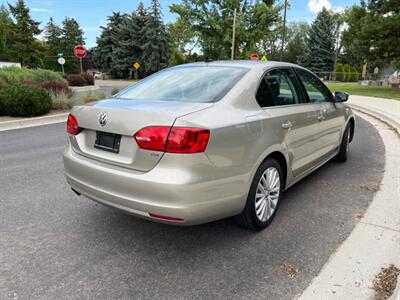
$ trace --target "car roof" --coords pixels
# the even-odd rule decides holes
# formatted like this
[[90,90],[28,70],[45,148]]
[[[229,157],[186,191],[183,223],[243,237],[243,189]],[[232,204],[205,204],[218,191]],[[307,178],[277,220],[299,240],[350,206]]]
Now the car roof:
[[224,61],[214,61],[198,62],[185,64],[177,66],[178,67],[197,66],[215,66],[238,67],[242,67],[252,69],[261,69],[263,70],[267,68],[278,67],[294,67],[303,68],[295,64],[277,61],[267,61],[267,62],[247,60],[228,60]]

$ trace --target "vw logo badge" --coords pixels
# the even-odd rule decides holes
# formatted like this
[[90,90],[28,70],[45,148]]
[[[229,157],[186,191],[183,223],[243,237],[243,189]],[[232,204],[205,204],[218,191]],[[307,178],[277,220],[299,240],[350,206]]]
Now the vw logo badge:
[[105,112],[101,114],[99,118],[99,123],[101,126],[105,126],[106,125],[108,120],[108,116],[106,112]]

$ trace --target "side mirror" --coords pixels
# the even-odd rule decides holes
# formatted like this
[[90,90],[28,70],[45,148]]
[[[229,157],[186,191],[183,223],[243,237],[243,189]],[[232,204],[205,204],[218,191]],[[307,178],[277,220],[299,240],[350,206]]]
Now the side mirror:
[[346,102],[348,100],[349,96],[350,95],[344,92],[335,92],[335,102]]

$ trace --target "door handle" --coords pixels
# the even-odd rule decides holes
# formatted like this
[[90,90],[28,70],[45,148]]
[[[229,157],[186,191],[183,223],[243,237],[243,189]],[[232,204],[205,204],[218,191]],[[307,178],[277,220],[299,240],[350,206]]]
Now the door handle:
[[286,121],[282,124],[282,128],[285,129],[291,129],[292,127],[292,123],[288,120]]
[[320,121],[326,120],[324,119],[326,118],[325,115],[326,114],[328,110],[326,109],[322,109],[320,112],[320,113],[317,118],[319,122]]

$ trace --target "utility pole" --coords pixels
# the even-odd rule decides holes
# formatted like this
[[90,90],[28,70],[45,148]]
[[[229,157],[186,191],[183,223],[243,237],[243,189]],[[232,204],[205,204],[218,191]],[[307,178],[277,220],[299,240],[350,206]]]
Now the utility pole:
[[237,10],[238,9],[234,8],[233,24],[232,41],[231,56],[231,60],[234,60],[235,48],[235,42],[236,26],[236,14]]
[[284,45],[285,41],[286,27],[286,20],[287,4],[287,0],[285,0],[284,7],[284,19],[283,24],[282,41],[280,53],[280,61],[282,61]]
[[336,49],[335,53],[334,64],[333,75],[331,79],[336,80],[336,70],[338,58],[339,52],[339,41],[340,25],[337,26],[336,39]]

